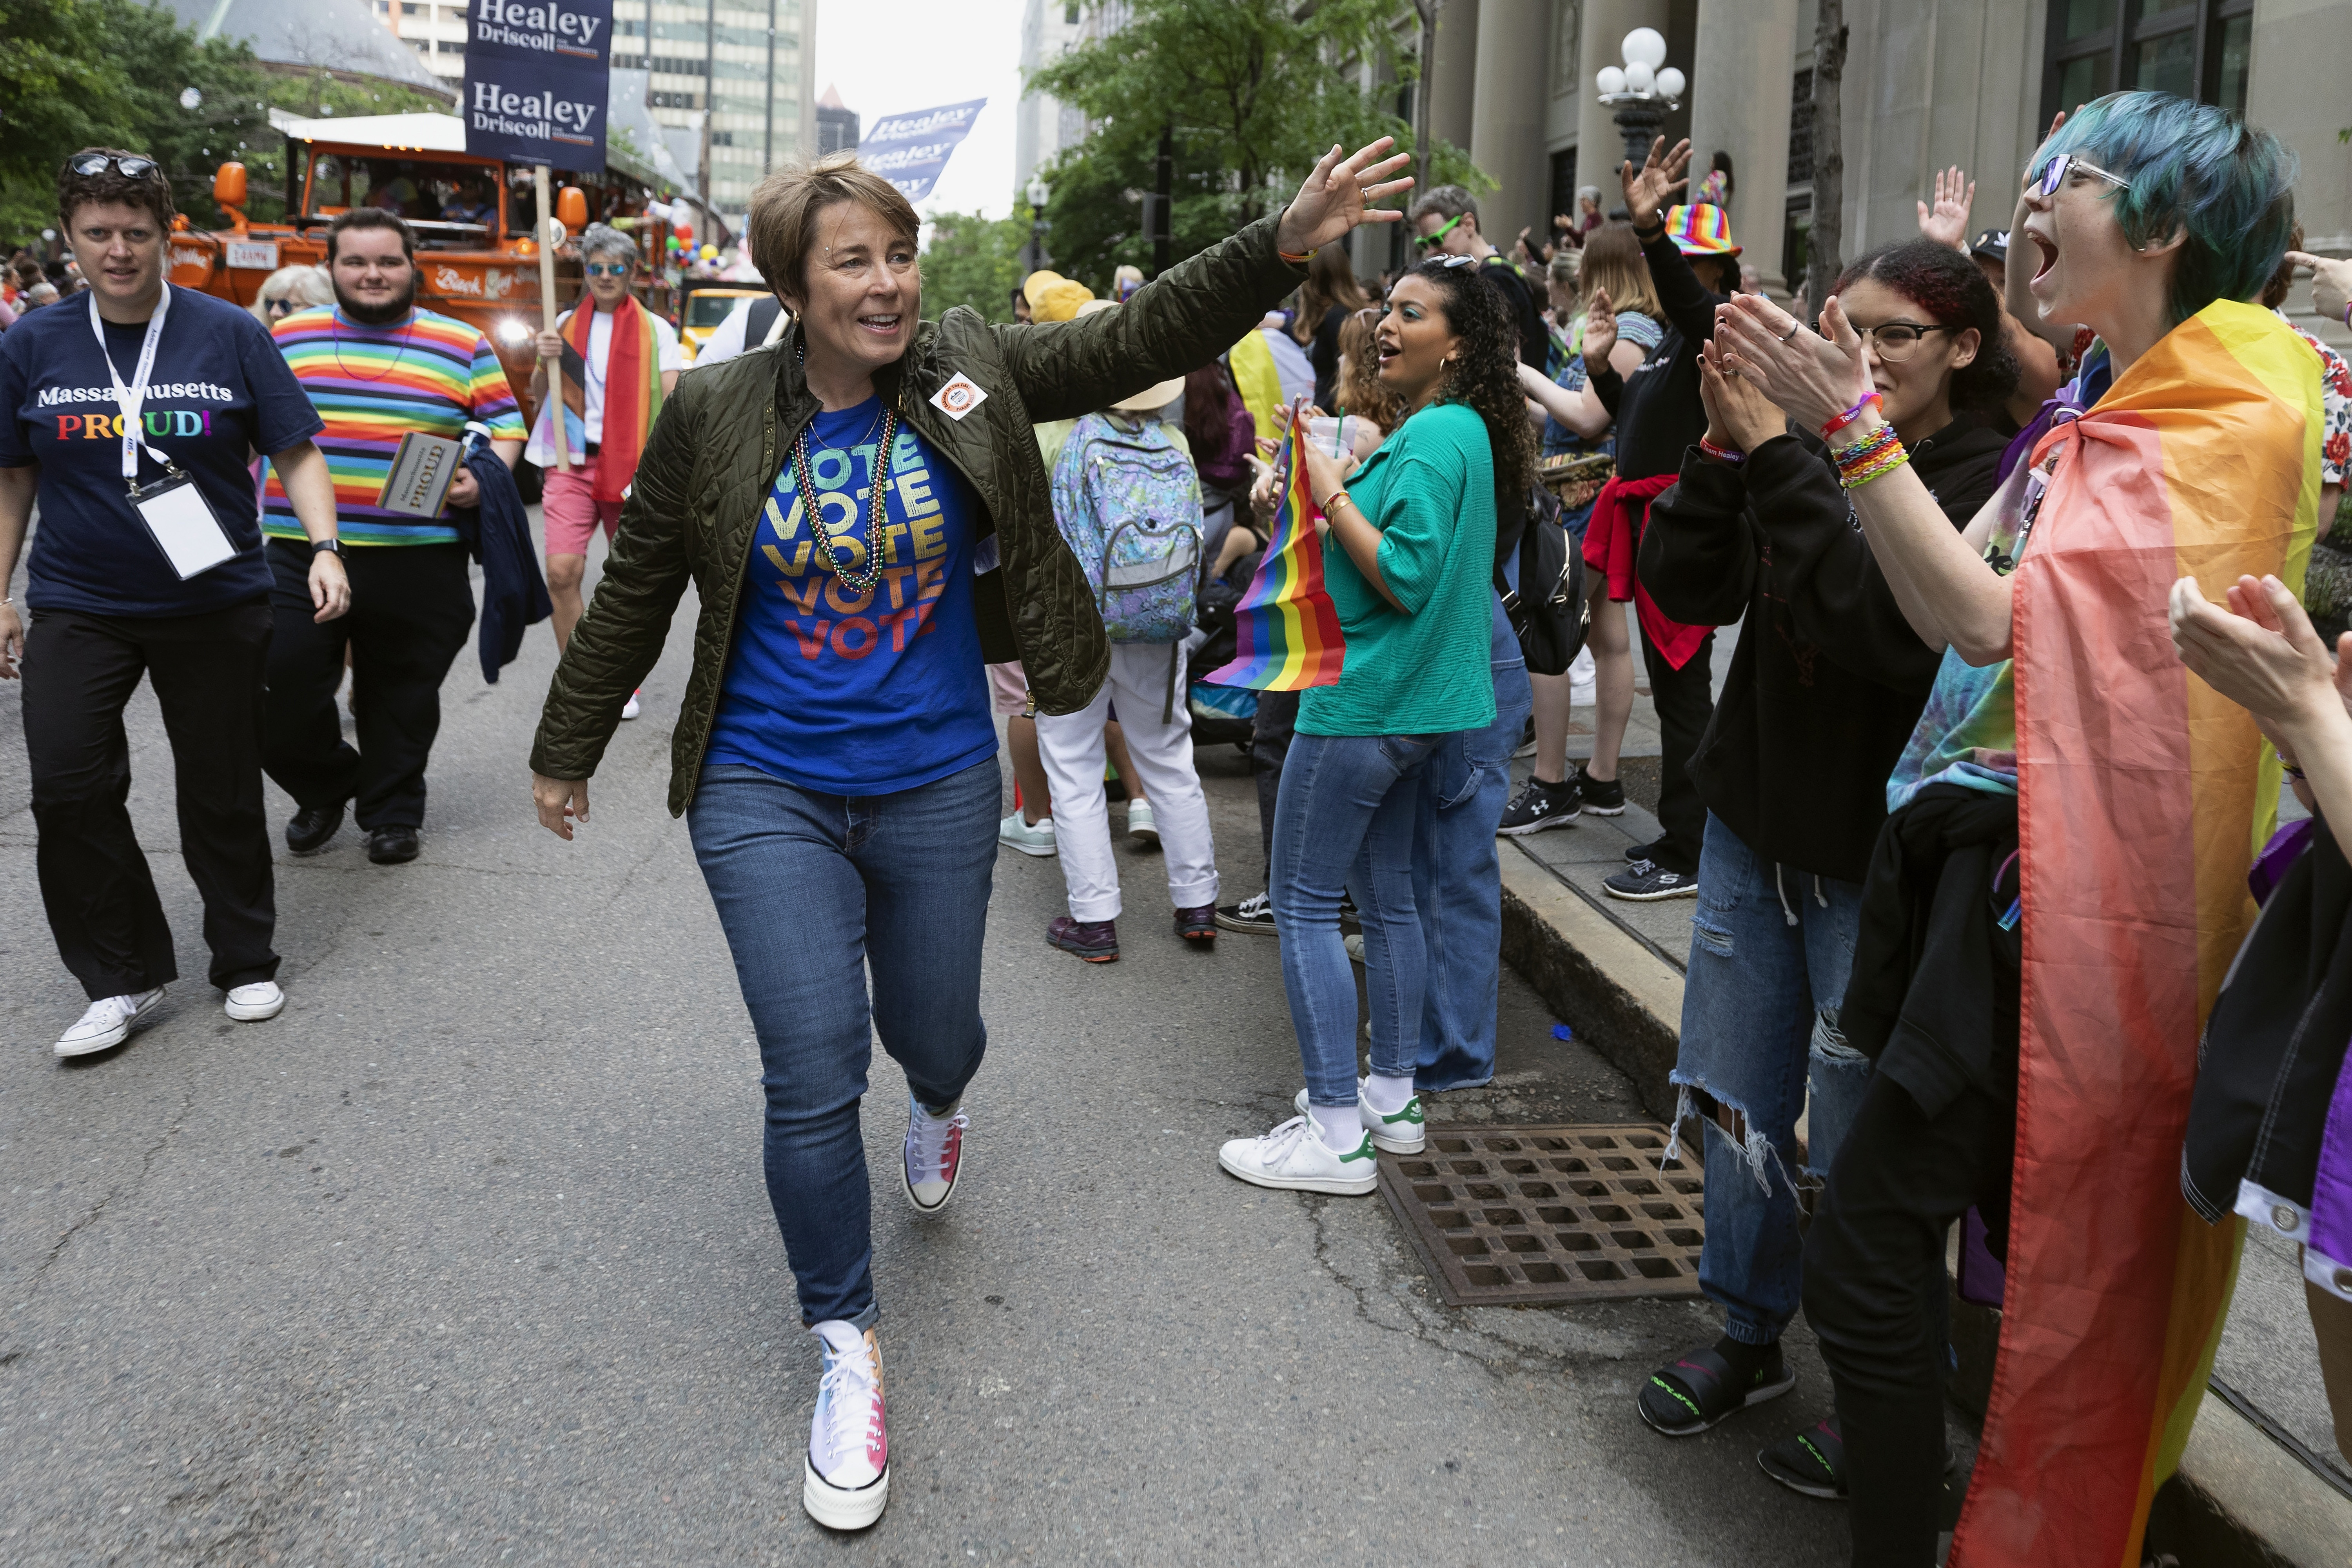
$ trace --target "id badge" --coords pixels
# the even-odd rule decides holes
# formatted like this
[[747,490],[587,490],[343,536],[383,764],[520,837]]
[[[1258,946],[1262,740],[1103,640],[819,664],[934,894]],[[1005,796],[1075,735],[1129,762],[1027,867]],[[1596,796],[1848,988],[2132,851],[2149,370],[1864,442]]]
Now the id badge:
[[131,490],[132,502],[180,579],[184,582],[237,556],[237,550],[193,479],[184,474],[173,474],[147,487]]

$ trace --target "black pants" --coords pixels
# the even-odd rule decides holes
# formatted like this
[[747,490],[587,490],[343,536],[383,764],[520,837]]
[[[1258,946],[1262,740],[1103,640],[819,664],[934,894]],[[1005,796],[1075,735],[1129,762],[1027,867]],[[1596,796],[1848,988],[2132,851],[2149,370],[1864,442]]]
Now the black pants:
[[[276,628],[268,665],[267,772],[304,808],[356,801],[355,820],[362,830],[389,826],[422,826],[426,798],[425,768],[440,720],[439,688],[472,626],[475,610],[465,547],[456,543],[411,546],[352,546],[344,559],[353,597],[347,616],[318,625],[308,585],[310,553],[308,545],[273,540],[269,544]],[[358,750],[343,741],[334,699],[342,676],[347,644],[351,649]]]
[[1927,1568],[1934,1563],[1941,1518],[1946,1438],[1943,1408],[1947,1373],[1945,1239],[1951,1225],[1974,1204],[2004,1240],[2015,1123],[2015,1104],[1979,1089],[1966,1089],[1942,1114],[1929,1118],[1906,1089],[1875,1072],[1833,1164],[1804,1248],[1802,1303],[1832,1378],[1847,1466],[1854,1568]]
[[154,688],[173,755],[177,815],[184,863],[203,899],[211,983],[225,990],[275,976],[273,866],[261,781],[263,679],[273,631],[269,605],[258,601],[204,616],[112,618],[62,610],[36,613],[27,634],[22,708],[37,833],[37,868],[46,910],[61,957],[91,999],[144,992],[178,978],[172,936],[126,807],[131,775],[122,713],[143,672]]
[[1262,833],[1270,885],[1271,848],[1280,778],[1293,736],[1300,698],[1297,691],[1266,690],[1260,692],[1249,751],[1250,766],[1256,787]]
[[1662,738],[1661,791],[1657,814],[1664,833],[1650,857],[1663,869],[1696,877],[1705,833],[1706,811],[1687,766],[1706,731],[1712,712],[1711,653],[1715,635],[1710,631],[1681,669],[1673,668],[1644,631],[1641,636],[1642,650]]

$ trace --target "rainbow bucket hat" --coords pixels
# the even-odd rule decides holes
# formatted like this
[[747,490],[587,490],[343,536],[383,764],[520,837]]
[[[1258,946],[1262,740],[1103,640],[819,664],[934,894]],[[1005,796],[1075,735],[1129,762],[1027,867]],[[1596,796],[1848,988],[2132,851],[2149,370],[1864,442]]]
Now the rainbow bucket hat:
[[1666,231],[1679,250],[1685,256],[1717,255],[1737,258],[1743,248],[1730,240],[1727,215],[1721,206],[1703,203],[1671,206],[1664,218]]

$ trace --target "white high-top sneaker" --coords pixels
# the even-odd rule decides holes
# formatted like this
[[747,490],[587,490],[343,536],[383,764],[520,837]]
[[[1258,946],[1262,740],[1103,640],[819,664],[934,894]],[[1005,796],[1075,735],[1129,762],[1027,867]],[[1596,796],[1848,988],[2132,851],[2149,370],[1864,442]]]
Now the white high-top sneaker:
[[803,1508],[814,1521],[833,1530],[854,1531],[871,1527],[884,1512],[888,1492],[887,1441],[878,1344],[873,1330],[859,1331],[846,1321],[833,1320],[814,1326],[822,1348],[823,1370],[804,1467]]

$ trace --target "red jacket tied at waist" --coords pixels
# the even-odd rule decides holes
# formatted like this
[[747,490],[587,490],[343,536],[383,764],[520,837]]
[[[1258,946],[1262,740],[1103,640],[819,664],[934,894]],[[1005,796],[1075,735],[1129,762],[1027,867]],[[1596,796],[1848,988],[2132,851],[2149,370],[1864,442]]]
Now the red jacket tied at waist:
[[1588,566],[1605,574],[1609,599],[1615,604],[1633,600],[1643,632],[1677,670],[1690,659],[1712,627],[1685,626],[1665,617],[1638,579],[1634,566],[1641,528],[1645,525],[1651,500],[1675,483],[1678,474],[1672,471],[1639,480],[1612,476],[1596,498],[1583,542],[1583,557]]

